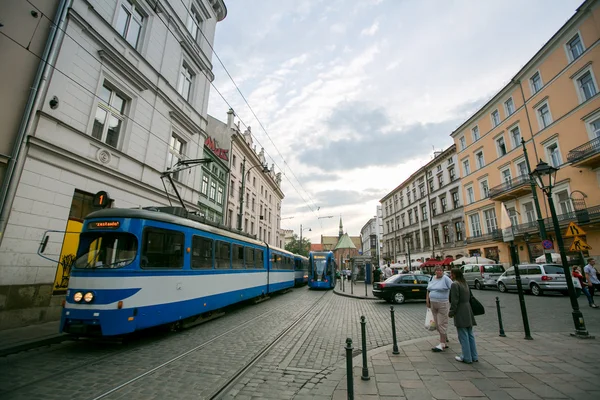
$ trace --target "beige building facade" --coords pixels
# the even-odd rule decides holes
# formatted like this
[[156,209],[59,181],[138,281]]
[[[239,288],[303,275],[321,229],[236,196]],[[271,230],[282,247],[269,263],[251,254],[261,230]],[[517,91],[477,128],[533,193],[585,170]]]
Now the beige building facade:
[[[559,169],[552,195],[563,234],[570,221],[579,224],[588,234],[582,238],[592,247],[588,255],[598,254],[600,247],[600,230],[596,223],[600,218],[600,103],[598,81],[600,70],[600,49],[597,44],[600,37],[600,1],[585,1],[574,15],[492,99],[450,135],[455,141],[464,204],[467,250],[468,255],[481,255],[508,265],[510,258],[508,246],[503,241],[500,228],[503,204],[512,223],[520,261],[529,262],[544,254],[540,237],[538,219],[543,219],[550,239],[555,237],[546,195],[530,183],[529,174],[541,160]],[[573,239],[566,237],[565,244],[568,250]],[[568,253],[574,258],[580,256],[579,252]],[[554,239],[554,251],[558,251]]]

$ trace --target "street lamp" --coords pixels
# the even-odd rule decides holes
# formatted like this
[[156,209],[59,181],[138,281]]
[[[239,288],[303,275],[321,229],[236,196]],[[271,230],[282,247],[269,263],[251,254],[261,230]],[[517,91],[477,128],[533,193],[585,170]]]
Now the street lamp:
[[303,247],[302,234],[304,230],[312,231],[312,229],[308,227],[307,228],[303,228],[301,223],[300,228],[300,244],[299,248],[300,250],[299,252],[302,256]]
[[545,193],[547,197],[557,242],[567,284],[572,308],[572,315],[576,332],[570,335],[582,338],[591,338],[586,328],[583,316],[579,308],[573,283],[565,252],[563,239],[560,230],[559,223],[552,196],[552,190],[553,186],[556,181],[556,176],[558,169],[540,160],[534,171],[530,174],[535,180],[540,189]]
[[264,173],[268,173],[269,170],[267,165],[258,164],[250,168],[246,171],[245,167],[246,161],[245,156],[243,160],[242,171],[242,183],[240,197],[240,212],[238,216],[238,230],[241,231],[242,229],[243,210],[244,206],[244,201],[245,181],[246,175],[253,169],[257,167],[262,167]]
[[409,271],[412,271],[411,257],[410,252],[410,248],[411,238],[409,238],[405,237],[404,240],[407,250],[407,255],[408,261]]

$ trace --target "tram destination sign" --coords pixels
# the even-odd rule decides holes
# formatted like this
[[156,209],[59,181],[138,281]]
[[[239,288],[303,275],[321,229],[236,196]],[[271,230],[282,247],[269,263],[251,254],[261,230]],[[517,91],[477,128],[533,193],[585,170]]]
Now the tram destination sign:
[[119,221],[94,221],[89,223],[88,224],[88,229],[117,229],[121,226]]

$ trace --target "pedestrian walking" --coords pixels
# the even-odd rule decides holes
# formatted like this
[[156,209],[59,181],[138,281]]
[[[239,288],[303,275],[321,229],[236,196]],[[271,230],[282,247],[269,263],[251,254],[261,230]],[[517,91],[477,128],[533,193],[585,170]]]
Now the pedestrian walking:
[[594,302],[593,298],[590,293],[588,285],[584,282],[583,277],[583,276],[579,270],[579,267],[575,266],[573,268],[572,276],[578,279],[580,283],[582,292],[585,294],[588,300],[589,304],[590,307],[594,308],[598,308],[598,307]]
[[584,271],[586,279],[589,292],[593,303],[593,298],[596,290],[600,290],[600,281],[598,277],[598,272],[595,268],[596,261],[592,258],[588,258],[588,264],[584,267]]
[[373,274],[374,278],[373,284],[374,283],[380,282],[382,272],[379,266],[375,267]]
[[451,279],[443,273],[442,266],[435,267],[435,276],[430,280],[427,288],[426,299],[427,308],[431,309],[433,316],[440,338],[440,343],[431,350],[435,352],[440,352],[447,348],[447,330],[449,318],[448,316],[450,307],[449,302],[449,296],[451,287],[453,283]]
[[389,263],[384,269],[384,277],[386,280],[392,276],[393,275],[392,268],[391,270]]
[[454,318],[454,322],[458,335],[462,351],[462,355],[454,357],[457,361],[469,364],[478,361],[478,356],[473,329],[476,323],[470,303],[470,290],[467,284],[462,271],[454,267],[451,272],[453,282],[450,291],[450,306],[449,317]]

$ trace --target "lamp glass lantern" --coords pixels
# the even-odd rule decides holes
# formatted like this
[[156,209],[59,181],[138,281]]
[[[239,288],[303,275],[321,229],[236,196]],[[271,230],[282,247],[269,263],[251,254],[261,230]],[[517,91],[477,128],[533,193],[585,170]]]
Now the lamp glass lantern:
[[541,160],[536,167],[531,173],[531,175],[534,179],[539,188],[545,192],[551,191],[553,186],[556,181],[556,176],[558,169],[552,166]]

